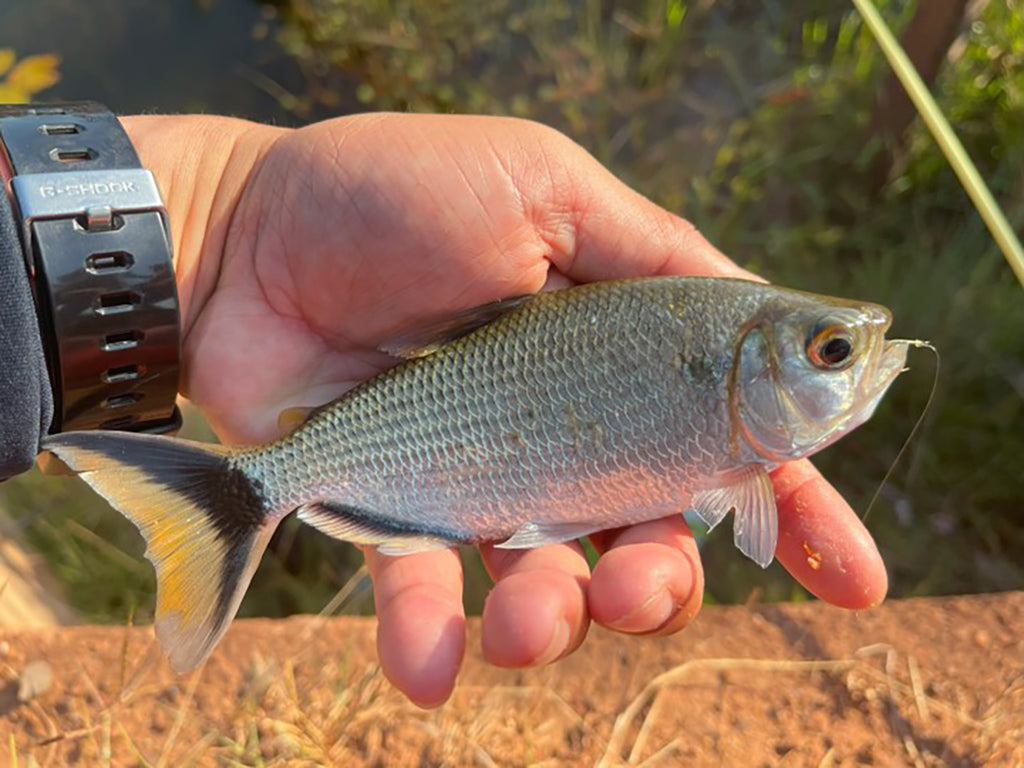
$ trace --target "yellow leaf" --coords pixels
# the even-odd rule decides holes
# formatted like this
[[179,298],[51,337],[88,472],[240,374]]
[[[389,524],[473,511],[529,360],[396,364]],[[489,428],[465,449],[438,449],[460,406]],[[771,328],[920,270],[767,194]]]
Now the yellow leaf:
[[8,85],[24,92],[30,96],[55,84],[61,79],[57,68],[60,62],[59,57],[53,54],[41,54],[27,57],[18,62],[10,72],[7,78]]
[[15,53],[13,49],[5,48],[0,48],[0,77],[11,67],[15,60]]
[[0,81],[0,103],[24,103],[29,101],[29,96],[19,89],[12,87],[6,82]]

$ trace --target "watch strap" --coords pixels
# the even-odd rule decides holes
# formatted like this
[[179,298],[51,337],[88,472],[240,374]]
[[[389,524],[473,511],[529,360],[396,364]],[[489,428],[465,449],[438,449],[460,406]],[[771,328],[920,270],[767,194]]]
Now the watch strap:
[[152,175],[141,168],[136,153],[116,117],[98,103],[86,102],[57,105],[9,105],[0,107],[0,141],[13,174],[10,187],[20,220],[22,245],[33,286],[53,388],[55,410],[52,431],[111,428],[170,433],[181,425],[176,405],[180,352],[179,314],[166,212]]

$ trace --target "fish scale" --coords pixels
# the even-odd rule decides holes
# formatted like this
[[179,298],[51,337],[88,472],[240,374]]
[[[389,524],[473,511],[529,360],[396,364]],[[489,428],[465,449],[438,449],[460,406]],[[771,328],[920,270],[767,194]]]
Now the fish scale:
[[[461,532],[464,541],[493,540],[509,536],[525,524],[540,522],[557,514],[562,520],[610,519],[630,504],[628,497],[643,490],[646,502],[685,503],[695,479],[715,474],[727,458],[728,413],[725,381],[720,377],[709,386],[708,377],[727,367],[733,354],[731,337],[723,344],[707,333],[694,334],[695,314],[707,318],[707,301],[690,299],[687,282],[624,285],[619,291],[596,290],[544,295],[428,357],[404,364],[352,393],[283,443],[252,455],[243,469],[276,493],[271,500],[283,513],[311,501],[308,477],[279,469],[278,453],[286,446],[296,449],[292,462],[321,468],[315,491],[352,507],[371,508],[406,523],[435,525]],[[695,439],[699,432],[722,447],[714,455],[701,448]],[[745,314],[750,300],[731,301],[737,313]],[[712,334],[721,323],[702,323]]]
[[412,357],[326,405],[281,441],[264,446],[229,448],[155,436],[106,432],[67,433],[48,437],[43,444],[137,524],[157,573],[156,633],[174,668],[185,672],[206,657],[226,628],[277,525],[289,513],[333,536],[396,556],[461,543],[491,542],[510,549],[541,546],[691,508],[711,529],[733,510],[736,546],[764,567],[772,561],[777,541],[776,510],[768,470],[781,462],[816,452],[867,419],[903,365],[908,342],[884,340],[891,317],[885,308],[739,280],[696,278],[650,278],[601,283],[488,305],[432,327],[432,334],[390,345]]

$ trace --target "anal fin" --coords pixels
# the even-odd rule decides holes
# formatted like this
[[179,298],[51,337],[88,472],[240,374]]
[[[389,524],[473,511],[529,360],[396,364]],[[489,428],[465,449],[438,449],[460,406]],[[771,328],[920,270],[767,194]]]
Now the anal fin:
[[398,556],[450,547],[460,543],[461,537],[453,532],[419,527],[414,524],[397,521],[358,507],[328,500],[301,506],[297,512],[299,519],[331,537],[359,545],[376,547],[382,554]]
[[733,529],[735,545],[764,569],[773,561],[778,538],[777,513],[772,485],[766,468],[755,464],[734,475],[721,485],[696,493],[691,507],[711,530],[731,511],[735,510]]

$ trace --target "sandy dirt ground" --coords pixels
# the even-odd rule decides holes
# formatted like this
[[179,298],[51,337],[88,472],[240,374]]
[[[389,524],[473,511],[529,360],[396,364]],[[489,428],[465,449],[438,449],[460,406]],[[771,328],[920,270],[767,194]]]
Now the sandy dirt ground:
[[373,619],[355,618],[237,621],[208,664],[197,673],[176,679],[155,648],[150,628],[70,627],[0,632],[0,765],[44,765],[407,765],[890,766],[1022,766],[1024,757],[1024,592],[998,595],[893,601],[876,610],[852,613],[817,604],[706,608],[692,627],[678,637],[636,640],[593,629],[580,652],[543,670],[509,671],[486,666],[479,653],[479,624],[470,622],[470,648],[458,688],[446,706],[427,712],[414,708],[393,691],[376,666]]

